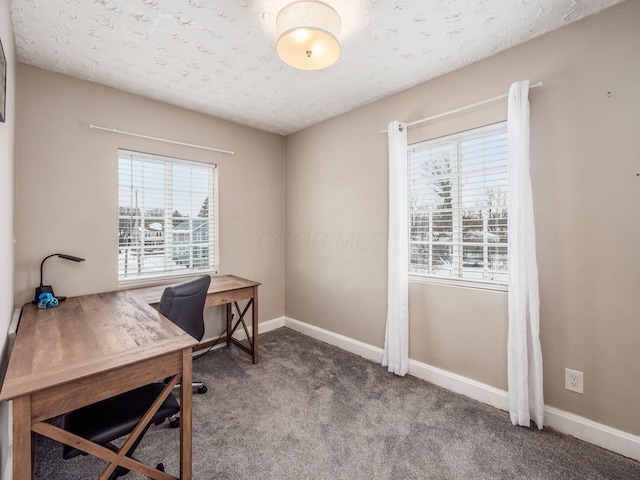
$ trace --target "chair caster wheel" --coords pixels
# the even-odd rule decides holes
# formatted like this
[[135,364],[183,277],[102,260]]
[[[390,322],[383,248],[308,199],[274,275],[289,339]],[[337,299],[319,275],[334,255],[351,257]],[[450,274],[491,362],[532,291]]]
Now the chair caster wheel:
[[199,394],[203,394],[207,392],[208,390],[207,386],[203,385],[204,386],[198,387],[197,392]]
[[178,428],[180,425],[180,418],[176,418],[175,420],[170,420],[169,425],[170,428]]
[[165,468],[163,463],[159,463],[158,465],[157,463],[156,469],[162,472],[165,472]]

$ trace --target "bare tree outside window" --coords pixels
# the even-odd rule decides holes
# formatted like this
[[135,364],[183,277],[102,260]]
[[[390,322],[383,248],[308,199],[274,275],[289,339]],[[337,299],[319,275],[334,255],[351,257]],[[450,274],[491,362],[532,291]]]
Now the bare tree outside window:
[[444,277],[503,283],[507,281],[507,247],[508,241],[507,222],[508,214],[506,188],[507,174],[506,151],[506,122],[414,145],[409,150],[408,162],[409,180],[408,197],[410,274],[417,275]]

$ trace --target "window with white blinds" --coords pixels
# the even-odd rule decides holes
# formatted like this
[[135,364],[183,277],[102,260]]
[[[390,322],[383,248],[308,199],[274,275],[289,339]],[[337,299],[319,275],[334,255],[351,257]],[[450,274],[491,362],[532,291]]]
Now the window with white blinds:
[[508,242],[507,215],[507,122],[500,123],[412,145],[408,150],[409,274],[416,276],[453,279],[458,283],[506,284],[508,280],[507,246]]
[[161,278],[183,276],[192,273],[217,273],[218,260],[217,170],[215,165],[188,161],[125,150],[118,150],[118,216],[119,220],[118,265],[118,277],[121,284]]

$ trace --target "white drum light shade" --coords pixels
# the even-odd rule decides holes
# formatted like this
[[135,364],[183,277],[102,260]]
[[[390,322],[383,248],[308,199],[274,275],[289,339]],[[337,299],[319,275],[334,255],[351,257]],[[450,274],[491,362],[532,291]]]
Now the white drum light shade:
[[314,1],[299,1],[289,5],[282,9],[276,20],[278,36],[277,47],[278,54],[284,62],[296,68],[308,70],[316,70],[325,68],[333,64],[340,57],[340,46],[339,39],[341,32],[341,20],[337,12],[326,4]]

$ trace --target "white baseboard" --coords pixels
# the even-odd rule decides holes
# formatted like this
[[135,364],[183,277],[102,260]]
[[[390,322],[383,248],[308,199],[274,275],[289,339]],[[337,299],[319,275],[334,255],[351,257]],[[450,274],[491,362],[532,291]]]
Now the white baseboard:
[[[258,326],[259,330],[259,334],[265,333],[272,330],[285,326],[285,317],[280,317],[264,322],[259,322]],[[233,336],[239,340],[243,340],[247,338],[244,330],[239,328]],[[203,343],[211,341],[215,341],[218,337],[212,337],[210,338],[204,338],[200,341]],[[212,348],[214,350],[226,346],[226,343],[221,343]],[[248,324],[248,331],[252,336],[252,326]]]
[[627,457],[640,461],[640,436],[631,434],[608,426],[554,407],[545,405],[545,425],[559,431]]
[[414,360],[409,359],[409,374],[449,390],[466,396],[481,402],[492,406],[498,409],[508,411],[508,395],[506,391],[491,386],[445,370]]
[[285,317],[283,316],[267,321],[258,323],[259,330],[259,334],[265,333],[272,330],[285,326]]
[[12,413],[13,401],[6,401],[0,408],[1,409],[6,409],[6,412],[2,414],[4,419],[6,418],[7,435],[6,446],[0,441],[0,446],[3,450],[0,454],[2,456],[2,460],[6,462],[2,474],[2,480],[12,480],[13,464],[12,454],[13,452],[13,417]]
[[[545,425],[556,430],[633,459],[640,461],[640,436],[631,434],[551,406],[545,406]],[[508,411],[508,395],[505,391],[418,361],[410,360],[408,374],[502,410]],[[288,317],[284,317],[284,326],[375,362],[381,363],[384,351],[379,348]]]
[[12,456],[13,450],[13,438],[12,405],[12,401],[7,402],[8,408],[8,423],[7,427],[9,431],[8,440],[8,445],[2,447],[6,449],[3,453],[3,458],[6,462],[2,474],[2,480],[12,480],[13,476],[13,460]]
[[383,350],[347,337],[323,329],[285,316],[284,326],[316,339],[335,346],[375,362],[381,363],[383,355]]
[[7,463],[5,466],[2,478],[2,480],[12,480],[13,476],[13,472],[12,465],[13,467],[12,451],[12,447],[11,445],[8,449],[7,459]]

